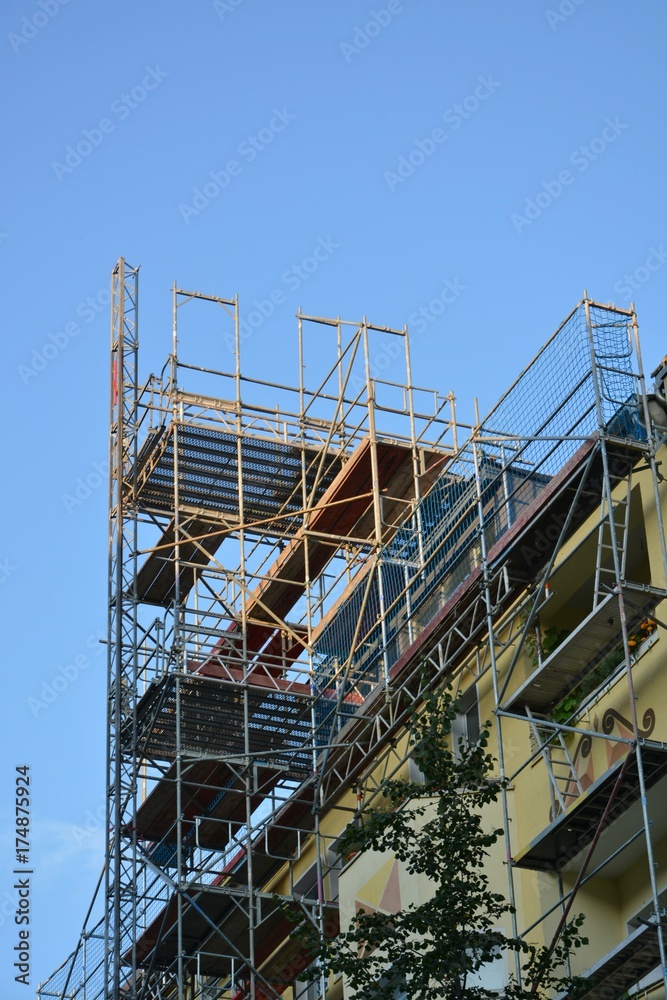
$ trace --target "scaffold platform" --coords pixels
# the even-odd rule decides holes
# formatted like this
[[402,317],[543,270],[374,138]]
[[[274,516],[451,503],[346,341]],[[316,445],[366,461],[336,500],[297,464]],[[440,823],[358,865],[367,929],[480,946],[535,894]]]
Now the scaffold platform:
[[228,680],[183,673],[167,675],[150,685],[137,706],[136,744],[131,746],[132,730],[126,727],[127,748],[139,756],[172,761],[177,754],[178,736],[181,754],[209,758],[241,755],[247,752],[245,732],[247,727],[251,750],[258,760],[284,767],[286,774],[301,776],[312,767],[310,748],[310,689],[305,685],[290,684],[287,691],[275,685],[256,686]]
[[505,703],[504,708],[509,711],[545,713],[559,702],[571,691],[607,656],[618,647],[622,639],[622,619],[620,611],[621,599],[625,615],[627,632],[632,633],[655,608],[657,603],[667,598],[667,591],[649,586],[626,583],[607,595],[592,611],[514,693]]
[[[182,835],[187,846],[195,845],[206,850],[225,852],[247,820],[248,800],[251,814],[263,803],[270,801],[277,786],[289,775],[284,767],[267,767],[260,763],[248,766],[242,757],[233,765],[210,760],[187,761],[182,765],[180,807]],[[167,844],[171,848],[175,842],[178,818],[177,765],[173,764],[156,784],[138,808],[132,824],[140,840],[154,844]],[[306,778],[298,794],[293,794],[281,815],[282,834],[274,831],[272,853],[276,853],[279,842],[289,854],[294,846],[285,847],[286,821],[294,822],[296,831],[312,827],[313,796],[311,784]],[[248,775],[252,790],[249,796],[246,785]]]
[[183,519],[179,526],[178,557],[180,569],[176,573],[176,526],[173,517],[168,523],[155,547],[143,562],[136,576],[136,598],[143,603],[167,607],[178,596],[180,600],[185,599],[195,585],[203,569],[214,557],[224,539],[225,533],[218,520],[211,521],[196,517]]
[[239,525],[239,485],[242,480],[244,523],[258,521],[258,531],[267,532],[277,525],[281,532],[296,531],[303,519],[302,485],[304,470],[309,496],[321,496],[337,474],[345,457],[344,452],[280,442],[275,438],[246,435],[241,437],[241,476],[239,472],[239,438],[237,434],[189,422],[164,425],[150,432],[138,456],[136,470],[131,470],[125,478],[126,488],[140,510],[171,514],[176,502],[174,476],[177,469],[178,505],[183,513],[216,515],[225,522]]
[[[187,968],[196,968],[205,975],[225,979],[234,973],[241,976],[244,966],[244,956],[248,955],[249,924],[246,893],[218,884],[207,886],[190,886],[184,901],[184,912],[180,919],[182,944]],[[266,893],[255,893],[256,914],[253,930],[256,941],[255,966],[261,970],[263,964],[273,958],[266,977],[272,985],[284,984],[284,970],[293,958],[293,949],[281,959],[279,949],[289,937],[294,925],[283,912],[280,900]],[[178,935],[178,910],[176,897],[172,896],[170,902],[137,941],[136,960],[140,967],[172,968]],[[338,907],[333,905],[324,905],[324,912],[331,934],[338,926]],[[217,931],[212,930],[211,923],[216,925]]]
[[611,997],[618,998],[625,996],[633,986],[655,969],[659,969],[661,960],[657,923],[647,923],[631,931],[629,935],[598,962],[585,972],[581,979],[589,979],[590,986],[572,993],[564,993],[557,995],[557,1000],[607,1000]]
[[[626,760],[622,757],[587,789],[525,848],[514,856],[513,865],[519,868],[556,873],[562,870],[573,859],[580,855],[591,842],[607,808],[610,796]],[[610,825],[625,813],[640,796],[640,787],[635,752],[623,775],[611,808],[606,819],[606,827]],[[667,748],[649,745],[641,748],[646,788],[650,789],[667,775]]]

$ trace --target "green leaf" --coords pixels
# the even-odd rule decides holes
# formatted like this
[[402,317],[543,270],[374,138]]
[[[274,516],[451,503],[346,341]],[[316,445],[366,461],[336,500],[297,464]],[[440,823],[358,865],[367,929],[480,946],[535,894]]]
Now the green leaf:
[[[302,921],[293,933],[305,944],[316,963],[304,977],[314,979],[323,973],[344,973],[349,991],[360,1000],[394,1000],[399,987],[411,1000],[437,1000],[450,996],[460,1000],[495,1000],[496,994],[475,984],[474,975],[500,952],[520,955],[524,970],[521,985],[512,980],[504,993],[507,1000],[534,1000],[577,987],[579,981],[564,974],[564,963],[572,950],[587,944],[579,931],[583,917],[577,916],[568,923],[553,951],[501,933],[496,926],[514,911],[502,894],[491,891],[484,869],[489,853],[503,832],[497,828],[488,828],[484,819],[486,807],[499,799],[503,786],[494,776],[496,761],[487,751],[490,723],[486,723],[476,745],[461,740],[457,759],[451,752],[451,728],[458,709],[448,690],[436,695],[427,693],[423,710],[412,719],[411,735],[414,757],[424,777],[423,783],[386,780],[380,790],[384,806],[365,808],[339,839],[339,851],[343,857],[360,852],[389,851],[401,861],[408,873],[428,878],[433,895],[421,905],[410,904],[396,914],[358,912],[348,928],[332,940],[319,938],[312,925]],[[434,815],[424,821],[429,803],[435,802]],[[292,910],[292,920],[303,918]]]

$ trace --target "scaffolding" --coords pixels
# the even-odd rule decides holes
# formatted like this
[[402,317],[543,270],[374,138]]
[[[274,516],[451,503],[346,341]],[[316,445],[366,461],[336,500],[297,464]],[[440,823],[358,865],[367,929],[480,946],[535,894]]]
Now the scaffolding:
[[[457,421],[453,396],[412,386],[408,331],[297,314],[298,382],[293,386],[253,379],[242,371],[239,302],[173,287],[172,351],[160,375],[139,381],[138,270],[120,259],[112,274],[109,541],[109,624],[107,797],[110,838],[101,887],[105,916],[84,930],[74,953],[40,989],[40,997],[81,1000],[196,1000],[278,1000],[307,964],[274,888],[280,871],[289,898],[324,936],[338,933],[336,838],[322,819],[339,810],[338,833],[350,821],[349,791],[361,808],[381,792],[382,779],[403,769],[411,747],[401,737],[425,692],[446,684],[491,684],[503,798],[509,898],[514,904],[520,871],[542,872],[558,884],[557,898],[536,923],[513,931],[528,934],[554,913],[564,918],[585,881],[602,829],[616,815],[638,801],[644,839],[654,904],[638,930],[646,956],[642,969],[666,964],[646,791],[667,772],[667,755],[637,719],[630,638],[666,596],[667,560],[652,428],[634,311],[596,303],[585,296],[483,421],[468,427]],[[618,648],[627,679],[631,734],[615,737],[552,719],[548,712]],[[595,567],[588,608],[577,625],[551,654],[540,648],[539,627],[570,540],[592,516],[596,524],[577,547]],[[523,851],[511,836],[509,788],[538,757],[549,775],[554,822]],[[629,552],[637,467],[650,470],[661,550],[661,579],[648,579]],[[621,742],[627,751],[593,788],[584,789],[566,741],[572,734]],[[234,346],[231,373],[185,359],[202,331],[211,357],[224,341]],[[518,723],[530,732],[532,751],[519,767],[508,766],[504,731]],[[538,641],[536,670],[519,681],[517,666],[527,643]],[[588,846],[574,886],[567,891],[561,872]],[[620,951],[609,966],[621,993],[630,983]],[[193,335],[183,329],[184,308],[196,315]]]

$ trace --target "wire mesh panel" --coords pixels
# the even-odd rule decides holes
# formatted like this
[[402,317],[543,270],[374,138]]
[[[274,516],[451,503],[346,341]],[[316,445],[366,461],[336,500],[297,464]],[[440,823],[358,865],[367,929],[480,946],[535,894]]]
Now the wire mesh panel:
[[333,731],[335,716],[341,721],[353,715],[380,680],[381,660],[381,646],[374,632],[381,614],[379,571],[377,566],[366,570],[365,577],[341,605],[321,634],[315,646],[315,669],[314,684],[316,724],[320,732],[320,743],[326,743]]
[[646,432],[639,418],[638,400],[640,395],[636,372],[633,366],[633,351],[629,318],[592,303],[589,310],[591,331],[594,346],[599,387],[602,422],[608,432],[613,435],[642,442],[646,441]]
[[46,981],[38,987],[37,996],[43,1000],[67,998],[71,1000],[102,1000],[106,995],[106,978],[104,936],[104,922],[100,921],[98,925],[89,932],[83,934],[76,951]]
[[[215,428],[180,423],[161,432],[159,449],[149,437],[138,460],[139,482],[135,497],[141,506],[149,510],[171,512],[174,506],[174,463],[177,457],[179,473],[179,503],[182,509],[193,509],[221,515],[236,515],[239,509],[238,437]],[[269,530],[269,518],[281,514],[283,527],[295,530],[302,524],[301,508],[304,500],[301,492],[302,458],[299,446],[247,435],[241,438],[241,456],[245,512],[247,517],[261,521],[263,530]],[[339,454],[322,455],[322,451],[309,448],[305,453],[308,469],[306,481],[309,492],[318,500],[341,467]],[[327,459],[324,472],[317,477],[318,464],[321,458]]]
[[[336,735],[331,730],[337,697],[339,724],[353,713],[381,679],[380,665],[390,668],[481,563],[481,530],[489,550],[532,505],[538,504],[542,490],[558,475],[586,441],[601,433],[641,445],[647,439],[638,415],[639,381],[629,333],[630,316],[610,308],[582,303],[564,322],[449,463],[438,480],[383,550],[370,594],[363,578],[316,642],[316,687],[322,699],[316,710],[322,743]],[[343,679],[340,665],[348,664]],[[380,608],[381,589],[385,606]]]
[[[259,759],[269,760],[298,775],[309,770],[310,707],[308,698],[292,690],[282,691],[248,685],[245,691],[241,685],[194,675],[182,676],[171,674],[150,686],[138,706],[135,751],[143,756],[160,760],[173,760],[179,754],[213,756],[243,754],[248,736],[252,753]],[[125,733],[128,742],[132,739],[133,730],[128,727]]]
[[508,464],[539,471],[545,475],[555,475],[575,452],[580,441],[609,426],[621,410],[633,411],[633,419],[628,419],[626,436],[638,441],[645,441],[645,435],[635,415],[638,390],[637,371],[633,361],[628,315],[603,306],[591,305],[588,320],[586,305],[582,303],[561,326],[491,411],[481,425],[479,439],[499,446],[504,439],[515,451]]

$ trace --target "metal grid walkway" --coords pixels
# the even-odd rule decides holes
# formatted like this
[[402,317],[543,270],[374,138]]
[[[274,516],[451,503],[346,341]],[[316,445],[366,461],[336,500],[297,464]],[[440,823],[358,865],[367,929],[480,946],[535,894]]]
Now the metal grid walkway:
[[[150,685],[137,707],[137,742],[133,752],[159,760],[173,760],[176,754],[177,742],[177,721],[180,731],[180,748],[183,753],[209,758],[221,756],[240,755],[246,752],[245,731],[244,696],[248,701],[248,737],[251,751],[259,759],[284,768],[286,775],[302,776],[313,766],[309,749],[311,734],[310,699],[294,692],[256,688],[222,680],[173,673]],[[127,730],[128,748],[131,733]]]
[[[211,428],[179,423],[155,430],[144,444],[137,462],[135,498],[141,509],[169,513],[174,511],[174,469],[178,470],[178,500],[181,511],[206,512],[233,519],[238,518],[239,502],[238,439],[236,435]],[[298,445],[282,443],[272,439],[244,435],[241,445],[244,514],[245,520],[265,521],[281,516],[280,530],[297,530],[302,522],[302,450]],[[341,468],[342,453],[326,452],[322,449],[304,448],[308,494],[312,501],[320,498]],[[269,531],[270,523],[262,523],[262,531]],[[320,459],[324,459],[320,476]]]

